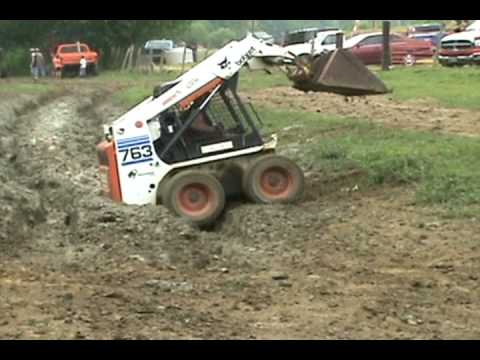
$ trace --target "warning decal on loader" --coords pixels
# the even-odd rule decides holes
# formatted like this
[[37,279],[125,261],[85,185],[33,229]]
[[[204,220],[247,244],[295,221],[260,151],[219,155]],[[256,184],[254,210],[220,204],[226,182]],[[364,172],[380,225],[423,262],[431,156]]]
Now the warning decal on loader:
[[203,146],[201,147],[201,151],[203,154],[221,151],[223,150],[232,149],[233,147],[233,143],[232,141],[229,141],[225,142]]

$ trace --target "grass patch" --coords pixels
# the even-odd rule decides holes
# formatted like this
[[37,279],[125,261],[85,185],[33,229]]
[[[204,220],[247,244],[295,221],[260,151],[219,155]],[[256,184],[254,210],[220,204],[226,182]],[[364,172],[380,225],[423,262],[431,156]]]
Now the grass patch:
[[265,88],[269,88],[281,86],[290,86],[291,84],[287,77],[285,73],[277,69],[273,69],[270,75],[263,71],[250,71],[246,69],[243,69],[240,74],[239,87],[239,91],[252,91],[261,89]]
[[287,149],[293,144],[299,148],[298,156],[293,155],[304,168],[329,172],[347,171],[354,168],[364,171],[371,186],[384,184],[399,185],[407,184],[416,186],[418,203],[427,205],[440,204],[453,209],[459,209],[464,206],[480,204],[480,156],[480,142],[475,139],[457,136],[432,134],[418,131],[389,129],[382,126],[362,121],[337,117],[326,117],[317,113],[285,111],[278,109],[269,109],[264,107],[259,109],[266,126],[266,132],[277,132],[279,136],[279,151],[284,145]]
[[41,94],[49,92],[57,88],[54,83],[48,82],[43,82],[33,83],[33,81],[28,79],[21,79],[20,81],[16,79],[15,81],[8,80],[4,81],[0,81],[0,94],[5,94],[9,95],[16,94]]
[[439,102],[442,106],[451,107],[459,107],[475,109],[480,109],[480,93],[478,90],[478,85],[480,81],[480,67],[448,68],[437,65],[431,66],[421,66],[409,68],[397,68],[387,72],[378,72],[379,77],[389,86],[393,88],[393,98],[400,100],[409,100],[423,98],[430,98]]
[[113,94],[112,99],[114,103],[129,108],[152,94],[154,87],[166,82],[174,79],[180,75],[180,71],[166,71],[161,73],[147,74],[128,72],[107,72],[101,75],[99,79],[103,82],[109,82],[123,89]]

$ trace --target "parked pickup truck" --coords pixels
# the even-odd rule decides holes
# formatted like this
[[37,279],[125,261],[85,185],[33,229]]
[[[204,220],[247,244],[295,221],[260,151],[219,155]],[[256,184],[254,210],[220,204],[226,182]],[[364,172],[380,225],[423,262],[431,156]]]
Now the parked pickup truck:
[[461,66],[469,64],[475,64],[480,65],[480,21],[477,20],[462,32],[452,34],[443,38],[438,55],[438,60],[441,65],[446,66]]
[[81,43],[74,43],[72,44],[62,44],[57,46],[53,55],[52,55],[54,70],[55,68],[56,73],[63,77],[67,75],[79,74],[80,62],[83,55],[87,61],[87,74],[96,75],[98,71],[98,64],[99,56],[97,52],[91,51],[88,45]]
[[296,56],[300,57],[310,55],[313,49],[313,56],[318,55],[325,51],[331,51],[336,49],[336,40],[337,34],[341,34],[344,38],[343,32],[339,29],[335,28],[328,28],[324,29],[316,28],[310,28],[299,30],[291,31],[286,34],[284,39],[283,46],[284,48]]

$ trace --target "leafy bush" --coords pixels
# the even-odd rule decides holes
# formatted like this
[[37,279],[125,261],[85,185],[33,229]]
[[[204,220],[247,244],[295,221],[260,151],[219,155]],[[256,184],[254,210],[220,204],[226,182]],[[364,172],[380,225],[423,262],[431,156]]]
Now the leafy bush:
[[26,75],[30,74],[30,54],[28,49],[20,48],[5,50],[3,61],[3,67],[9,75]]

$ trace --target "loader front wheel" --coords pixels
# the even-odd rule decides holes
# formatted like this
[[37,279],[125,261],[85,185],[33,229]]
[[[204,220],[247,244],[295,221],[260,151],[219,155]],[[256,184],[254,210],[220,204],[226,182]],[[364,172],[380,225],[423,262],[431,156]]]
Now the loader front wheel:
[[245,194],[252,202],[265,204],[272,203],[283,203],[294,202],[300,199],[304,190],[304,176],[302,170],[293,162],[287,158],[275,155],[271,155],[260,158],[251,164],[244,174],[243,185],[243,190]]
[[211,224],[219,217],[223,210],[225,205],[225,192],[220,182],[211,174],[195,171],[186,171],[175,176],[169,181],[168,194],[165,194],[168,207],[177,215],[185,219],[194,225],[199,226],[206,226]]

